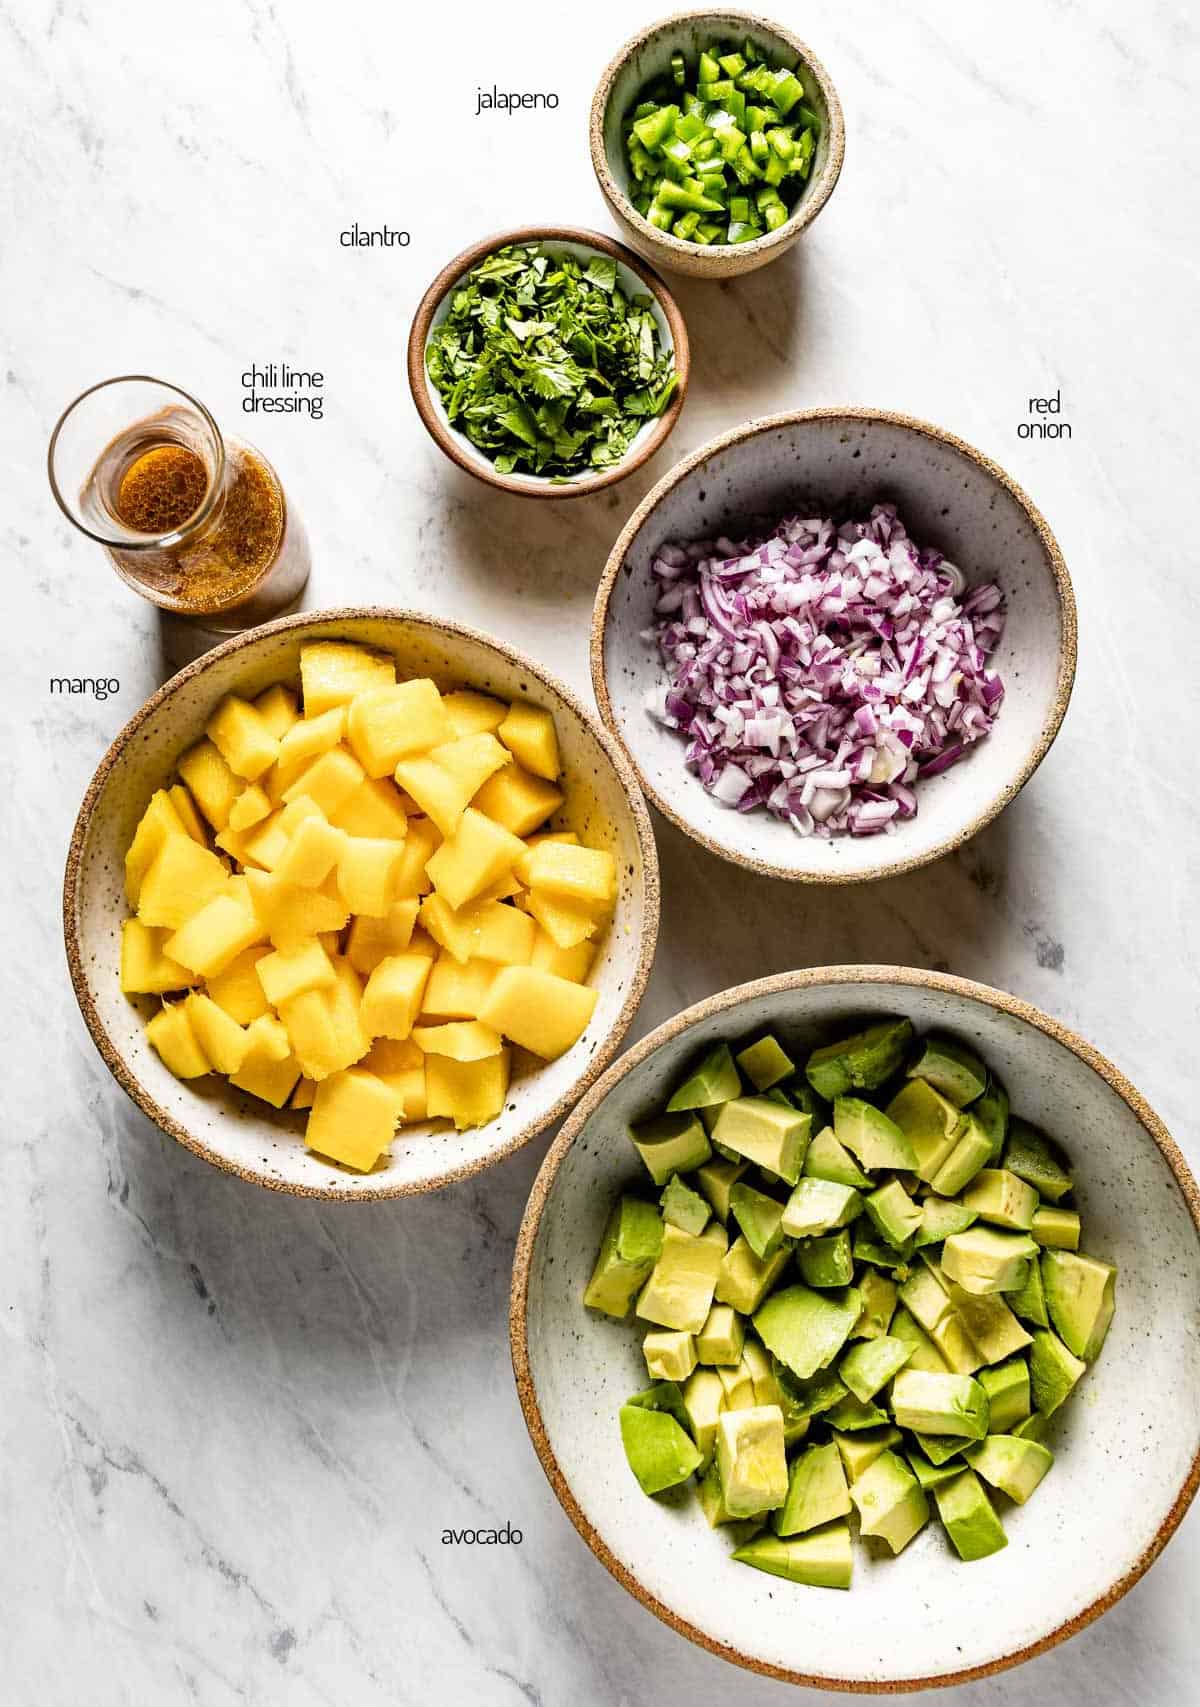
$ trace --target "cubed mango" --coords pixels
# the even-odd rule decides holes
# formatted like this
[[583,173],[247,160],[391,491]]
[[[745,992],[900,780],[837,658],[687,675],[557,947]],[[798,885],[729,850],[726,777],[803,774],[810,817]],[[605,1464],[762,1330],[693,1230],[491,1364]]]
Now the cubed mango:
[[395,660],[364,647],[341,641],[316,641],[301,647],[300,666],[304,713],[306,718],[314,717],[334,707],[348,703],[366,690],[394,683]]
[[370,1170],[391,1141],[402,1109],[399,1096],[392,1087],[362,1068],[352,1068],[336,1074],[318,1084],[305,1134],[306,1145],[324,1155],[364,1173]]
[[516,1043],[547,1060],[557,1059],[577,1042],[593,1015],[599,992],[534,967],[503,967],[497,972],[478,1017]]
[[359,694],[349,708],[348,737],[352,748],[369,777],[382,777],[391,774],[401,760],[424,752],[450,738],[452,732],[437,686],[428,678],[416,678]]
[[519,701],[512,705],[497,731],[499,738],[523,767],[534,775],[552,782],[558,777],[561,767],[557,738],[552,714],[543,708]]

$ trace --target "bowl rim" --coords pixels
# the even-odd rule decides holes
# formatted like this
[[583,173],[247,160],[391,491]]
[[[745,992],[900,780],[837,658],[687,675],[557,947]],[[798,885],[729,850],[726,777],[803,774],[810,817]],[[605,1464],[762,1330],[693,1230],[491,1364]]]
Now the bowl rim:
[[[608,204],[642,240],[658,249],[662,258],[690,259],[705,256],[727,260],[728,272],[750,270],[789,246],[813,222],[831,196],[839,179],[845,157],[845,123],[840,99],[827,70],[805,42],[778,21],[744,10],[706,6],[675,12],[647,26],[628,39],[607,64],[594,91],[589,116],[589,142],[593,170]],[[703,19],[746,25],[774,35],[786,43],[820,87],[828,116],[828,154],[822,169],[809,183],[782,227],[746,243],[697,246],[656,228],[638,212],[612,172],[604,142],[604,126],[615,80],[625,63],[652,37]],[[735,269],[733,259],[746,260]]]
[[1127,1105],[1167,1162],[1200,1238],[1200,1187],[1170,1132],[1139,1091],[1112,1062],[1077,1033],[1023,999],[977,981],[928,969],[877,964],[842,964],[784,972],[735,986],[699,1001],[664,1022],[630,1048],[596,1080],[548,1149],[531,1189],[515,1248],[509,1315],[511,1357],[522,1414],[542,1468],[567,1516],[594,1554],[624,1588],[676,1632],[723,1659],[769,1677],[804,1686],[864,1694],[905,1693],[969,1682],[1001,1673],[1060,1644],[1089,1625],[1125,1595],[1153,1564],[1180,1524],[1200,1484],[1200,1447],[1195,1454],[1180,1490],[1151,1541],[1128,1570],[1081,1611],[1035,1641],[989,1662],[923,1678],[869,1681],[798,1672],[775,1665],[715,1639],[656,1598],[610,1550],[579,1507],[558,1464],[541,1415],[531,1369],[528,1338],[529,1281],[534,1251],[548,1197],[564,1158],[583,1127],[617,1083],[662,1046],[709,1017],[730,1011],[761,996],[787,991],[860,983],[946,992],[997,1009],[1031,1025],[1092,1068]]
[[[187,665],[161,685],[115,736],[88,785],[76,819],[67,854],[62,899],[64,937],[71,982],[84,1021],[101,1058],[128,1097],[156,1126],[198,1157],[239,1178],[282,1193],[333,1202],[370,1202],[424,1194],[477,1174],[516,1152],[565,1113],[615,1056],[640,1003],[653,964],[660,915],[660,882],[656,846],[649,814],[635,777],[609,732],[562,681],[527,654],[475,628],[418,611],[388,606],[347,606],[295,613],[237,634]],[[139,730],[183,685],[205,673],[209,667],[266,638],[293,630],[332,628],[363,620],[399,623],[480,644],[558,695],[592,734],[614,768],[628,802],[641,855],[643,875],[643,921],[638,955],[621,1010],[575,1082],[546,1112],[537,1115],[494,1151],[420,1181],[383,1182],[350,1192],[336,1187],[341,1175],[331,1175],[329,1188],[283,1180],[221,1155],[158,1104],[142,1084],[107,1031],[88,990],[79,933],[82,858],[98,798]]]
[[[548,499],[563,499],[589,495],[619,482],[640,467],[661,448],[676,425],[685,399],[691,368],[690,346],[684,317],[672,290],[647,260],[613,238],[587,228],[567,225],[532,225],[503,230],[477,240],[445,264],[422,295],[410,326],[406,358],[409,389],[422,423],[442,451],[463,470],[486,484],[517,495]],[[497,249],[519,243],[538,243],[573,243],[610,257],[633,272],[656,300],[666,320],[672,340],[677,386],[669,405],[641,440],[612,468],[556,485],[543,477],[501,473],[464,450],[461,435],[446,426],[433,405],[425,362],[425,350],[433,319],[445,296],[467,271]]]
[[[673,465],[634,510],[613,545],[597,588],[592,618],[590,657],[593,688],[602,719],[620,744],[648,799],[669,821],[712,854],[768,877],[817,886],[866,883],[920,868],[955,850],[981,831],[1011,803],[1034,774],[1054,742],[1069,705],[1077,666],[1077,609],[1071,579],[1059,545],[1043,515],[1021,487],[996,461],[951,431],[917,417],[889,409],[856,405],[833,405],[754,418],[720,434]],[[733,847],[720,845],[670,805],[645,775],[621,729],[609,693],[605,644],[612,592],[634,538],[661,501],[682,480],[730,446],[763,434],[801,424],[830,421],[871,422],[893,424],[958,452],[1004,489],[1025,513],[1038,538],[1051,569],[1060,615],[1057,674],[1051,710],[1017,775],[982,812],[924,853],[882,861],[858,872],[783,869]]]

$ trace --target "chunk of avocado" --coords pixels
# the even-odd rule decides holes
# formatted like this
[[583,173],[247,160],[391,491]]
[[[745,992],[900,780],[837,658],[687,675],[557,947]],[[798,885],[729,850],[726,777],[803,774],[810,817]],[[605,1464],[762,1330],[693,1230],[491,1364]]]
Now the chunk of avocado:
[[763,1533],[736,1549],[732,1555],[735,1561],[798,1584],[844,1590],[851,1587],[853,1565],[850,1527],[843,1521],[832,1523],[827,1528],[788,1538]]
[[621,1436],[627,1460],[644,1493],[653,1495],[687,1481],[700,1464],[701,1455],[687,1432],[673,1416],[664,1412],[628,1404],[621,1407],[619,1417]]
[[916,1171],[922,1180],[931,1181],[952,1153],[966,1128],[966,1120],[960,1109],[922,1078],[911,1078],[886,1106],[886,1115],[905,1134],[916,1160]]
[[732,1188],[730,1195],[730,1208],[734,1219],[750,1247],[761,1260],[769,1257],[781,1247],[783,1240],[782,1219],[784,1211],[784,1204],[750,1186],[740,1183]]
[[952,1197],[959,1193],[987,1163],[991,1154],[991,1139],[973,1115],[968,1113],[966,1119],[966,1128],[949,1157],[935,1175],[931,1183],[935,1192],[944,1197]]
[[784,1397],[785,1410],[788,1406],[799,1416],[813,1417],[826,1415],[847,1396],[848,1390],[835,1372],[828,1369],[820,1370],[811,1377],[802,1379],[794,1375],[778,1358],[773,1358],[773,1366]]
[[915,1236],[922,1223],[922,1212],[897,1178],[865,1196],[864,1204],[868,1217],[882,1237],[895,1249],[903,1249]]
[[[782,1405],[782,1392],[771,1356],[759,1342],[751,1337],[744,1341],[743,1363],[752,1378],[756,1405]],[[785,1416],[785,1444],[786,1440],[786,1420]]]
[[783,1210],[781,1222],[782,1233],[797,1239],[815,1237],[848,1225],[862,1210],[862,1198],[855,1188],[816,1178],[803,1178],[795,1186]]
[[1025,1120],[1012,1117],[1003,1153],[1003,1166],[1033,1186],[1041,1197],[1056,1204],[1072,1189],[1073,1178],[1063,1152],[1047,1135]]
[[947,1288],[940,1277],[940,1270],[920,1266],[900,1287],[898,1297],[924,1330],[929,1334],[950,1310],[950,1304]]
[[839,1041],[814,1050],[806,1063],[805,1072],[808,1082],[818,1095],[829,1101],[854,1089],[873,1089],[883,1084],[902,1067],[913,1033],[911,1022],[906,1019],[889,1019],[872,1025]]
[[[924,1455],[934,1466],[939,1468],[954,1458],[961,1458],[962,1452],[970,1442],[964,1437],[937,1436],[916,1432],[914,1437]],[[960,1470],[963,1466],[959,1464],[955,1467]]]
[[734,1160],[722,1159],[711,1159],[697,1168],[695,1172],[696,1183],[712,1207],[713,1212],[721,1222],[727,1221],[730,1211],[730,1195],[733,1187],[748,1170],[749,1163],[739,1158]]
[[685,1381],[693,1372],[697,1364],[696,1343],[693,1335],[675,1330],[664,1330],[646,1334],[643,1340],[643,1354],[650,1377],[655,1380]]
[[1042,1445],[1032,1440],[1004,1434],[992,1434],[982,1443],[965,1451],[964,1456],[974,1471],[988,1483],[1020,1504],[1024,1504],[1038,1486],[1053,1463],[1053,1454]]
[[736,1064],[757,1092],[764,1092],[795,1073],[795,1065],[774,1036],[768,1034],[737,1053]]
[[979,1479],[968,1467],[950,1480],[935,1487],[933,1491],[939,1515],[948,1535],[960,1558],[967,1561],[986,1557],[1004,1548],[1008,1542],[1003,1527]]
[[988,1070],[975,1053],[952,1038],[941,1034],[931,1034],[922,1039],[915,1055],[907,1069],[907,1077],[925,1079],[944,1097],[960,1109],[973,1102],[985,1093],[988,1081]]
[[805,1284],[819,1288],[841,1287],[849,1284],[853,1278],[854,1267],[849,1232],[844,1228],[835,1232],[806,1240],[796,1248],[796,1262]]
[[900,1280],[907,1278],[914,1249],[914,1241],[906,1241],[903,1246],[895,1248],[873,1237],[873,1229],[869,1222],[860,1221],[854,1228],[853,1241],[853,1255],[856,1261],[889,1271]]
[[766,1168],[793,1186],[799,1179],[811,1128],[811,1117],[768,1097],[741,1097],[723,1104],[713,1131],[713,1141],[751,1162]]
[[831,1429],[841,1432],[854,1432],[865,1431],[886,1425],[889,1419],[886,1411],[873,1403],[862,1401],[852,1394],[848,1394],[825,1414],[823,1419]]
[[757,1406],[723,1414],[718,1420],[716,1460],[726,1508],[734,1517],[751,1517],[770,1511],[784,1503],[788,1490],[788,1470],[785,1450],[782,1412],[779,1406]]
[[754,1314],[754,1327],[764,1345],[798,1377],[806,1379],[831,1362],[842,1348],[857,1320],[861,1306],[861,1297],[854,1288],[847,1288],[844,1294],[822,1293],[801,1285],[794,1285],[770,1296]]
[[925,1197],[921,1206],[922,1220],[915,1236],[915,1245],[917,1249],[940,1243],[947,1237],[966,1230],[979,1218],[974,1211],[966,1208],[961,1202],[931,1194]]
[[1072,1251],[1048,1249],[1041,1254],[1041,1269],[1047,1307],[1052,1325],[1066,1346],[1078,1357],[1089,1363],[1095,1360],[1101,1350],[1114,1313],[1117,1270],[1114,1266]]
[[730,1306],[718,1303],[712,1306],[701,1330],[696,1336],[697,1359],[700,1364],[710,1366],[735,1366],[740,1363],[744,1341],[744,1329],[741,1317]]
[[724,1525],[745,1522],[729,1512],[725,1504],[718,1468],[714,1458],[708,1465],[698,1484],[697,1492],[700,1504],[710,1528]]
[[681,1401],[689,1430],[701,1456],[703,1467],[710,1462],[715,1452],[717,1423],[723,1403],[724,1390],[715,1370],[701,1367],[695,1370],[682,1386]]
[[863,1536],[883,1538],[894,1554],[898,1554],[928,1521],[929,1507],[924,1491],[903,1460],[889,1449],[882,1452],[850,1485],[850,1496],[860,1515],[860,1528]]
[[986,1391],[971,1375],[941,1374],[903,1368],[893,1382],[891,1401],[894,1419],[898,1426],[924,1434],[982,1439],[988,1431],[989,1405]]
[[904,1455],[909,1466],[921,1487],[928,1491],[960,1474],[962,1470],[962,1464],[953,1458],[940,1465],[935,1464],[920,1451],[914,1448],[906,1451]]
[[1049,1327],[1049,1316],[1046,1306],[1040,1262],[1030,1261],[1025,1281],[1021,1288],[1006,1295],[1009,1305],[1018,1317],[1037,1326]]
[[667,1105],[668,1113],[714,1106],[736,1098],[741,1094],[741,1081],[728,1044],[721,1043],[710,1050],[684,1082],[674,1093]]
[[834,1131],[839,1142],[856,1156],[865,1170],[894,1169],[911,1172],[916,1170],[916,1158],[906,1134],[880,1109],[860,1098],[841,1096],[834,1102]]
[[585,1306],[622,1319],[632,1307],[635,1297],[650,1273],[661,1249],[663,1234],[662,1218],[653,1204],[626,1195],[614,1206],[607,1223],[593,1271],[584,1294]]
[[742,1357],[736,1367],[718,1366],[716,1371],[723,1388],[722,1413],[750,1409],[756,1404],[752,1373]]
[[1056,1205],[1039,1207],[1034,1213],[1030,1231],[1036,1242],[1041,1246],[1074,1252],[1078,1251],[1081,1235],[1081,1220],[1077,1211]]
[[689,1186],[679,1174],[673,1174],[660,1196],[659,1201],[663,1220],[697,1237],[704,1229],[710,1218],[711,1210],[706,1200]]
[[1043,1442],[1050,1426],[1049,1419],[1039,1411],[1033,1410],[1030,1415],[1018,1423],[1011,1425],[1010,1432],[1020,1438],[1032,1439],[1040,1443]]
[[703,1328],[713,1301],[714,1290],[728,1241],[724,1229],[715,1223],[699,1236],[692,1236],[671,1225],[664,1226],[662,1248],[652,1271],[637,1299],[636,1312],[638,1316],[659,1326],[695,1333]]
[[1038,1247],[1027,1234],[1008,1232],[977,1225],[964,1232],[947,1238],[943,1245],[942,1258],[943,1273],[966,1291],[975,1294],[1020,1290],[1025,1282],[1029,1260],[1037,1255]]
[[911,1344],[899,1338],[885,1335],[879,1338],[855,1343],[843,1357],[838,1367],[839,1375],[851,1392],[864,1404],[868,1404],[875,1396],[911,1359],[913,1348]]
[[1049,1418],[1059,1408],[1085,1373],[1088,1365],[1073,1354],[1051,1329],[1035,1330],[1029,1356],[1030,1373],[1033,1401],[1036,1410]]
[[836,1445],[832,1443],[808,1447],[796,1456],[790,1468],[787,1495],[784,1503],[773,1512],[770,1525],[777,1535],[788,1536],[806,1532],[849,1514],[851,1505],[844,1467]]
[[1001,1294],[973,1295],[950,1282],[950,1296],[952,1307],[985,1364],[992,1365],[1000,1363],[1029,1346],[1032,1337],[1016,1317]]
[[775,1284],[789,1260],[790,1250],[785,1245],[764,1260],[757,1257],[744,1237],[739,1235],[729,1247],[720,1264],[715,1293],[718,1302],[730,1305],[744,1315],[752,1315]]
[[832,1437],[840,1455],[848,1479],[853,1482],[878,1458],[883,1451],[901,1444],[903,1439],[900,1430],[890,1424],[875,1429],[848,1433],[835,1432]]
[[961,1193],[961,1202],[984,1222],[1012,1230],[1030,1231],[1038,1205],[1038,1194],[1030,1185],[1008,1169],[984,1167]]
[[907,1367],[942,1373],[950,1372],[950,1367],[937,1348],[936,1344],[904,1306],[900,1305],[897,1309],[890,1325],[890,1334],[911,1344],[914,1348]]
[[702,1125],[694,1114],[683,1112],[663,1114],[629,1127],[629,1135],[657,1186],[663,1187],[674,1173],[691,1171],[707,1161],[712,1153],[709,1139]]
[[871,1181],[837,1138],[832,1128],[826,1126],[811,1140],[805,1159],[803,1175],[864,1190],[870,1190]]
[[862,1299],[862,1312],[851,1337],[867,1340],[878,1338],[887,1333],[896,1309],[898,1294],[897,1283],[887,1275],[869,1267],[864,1269],[857,1283]]
[[961,1375],[971,1375],[980,1369],[987,1360],[974,1342],[957,1310],[951,1308],[931,1331],[931,1337],[945,1363],[952,1372]]
[[971,1112],[980,1127],[988,1137],[991,1145],[986,1165],[993,1166],[1000,1161],[1008,1131],[1009,1119],[1009,1101],[1005,1088],[994,1076],[990,1076],[987,1089],[971,1106]]

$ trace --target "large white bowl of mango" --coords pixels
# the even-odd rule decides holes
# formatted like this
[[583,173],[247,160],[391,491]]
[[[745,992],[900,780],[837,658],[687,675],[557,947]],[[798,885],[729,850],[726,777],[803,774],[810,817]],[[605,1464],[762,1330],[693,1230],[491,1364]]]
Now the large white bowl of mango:
[[608,735],[559,683],[526,658],[475,631],[400,610],[354,610],[288,617],[225,643],[170,680],[119,734],[85,795],[68,858],[64,902],[68,958],[80,1008],[102,1056],[128,1095],[164,1130],[213,1163],[270,1187],[318,1196],[372,1198],[433,1189],[508,1154],[566,1111],[617,1050],[645,985],[657,931],[658,877],[650,823],[633,777]]

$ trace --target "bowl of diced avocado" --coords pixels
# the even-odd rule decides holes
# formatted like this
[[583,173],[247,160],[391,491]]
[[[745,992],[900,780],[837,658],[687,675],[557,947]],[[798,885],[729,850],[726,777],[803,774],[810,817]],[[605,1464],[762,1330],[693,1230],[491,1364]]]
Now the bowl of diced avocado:
[[612,59],[596,88],[589,121],[593,167],[608,205],[637,245],[660,265],[699,278],[727,278],[759,268],[785,252],[817,216],[837,185],[844,153],[844,127],[840,103],[830,77],[808,47],[783,26],[748,13],[704,10],[674,15],[637,33]]
[[622,1584],[680,1633],[740,1664],[789,1681],[853,1689],[913,1689],[983,1676],[1041,1652],[1094,1620],[1146,1571],[1180,1522],[1200,1478],[1200,1195],[1180,1151],[1139,1092],[1089,1044],[1020,999],[946,974],[892,967],[848,966],[786,973],[713,996],[658,1028],[600,1077],[562,1130],[538,1174],[517,1247],[511,1309],[514,1367],[525,1417],[544,1468],[575,1527]]

